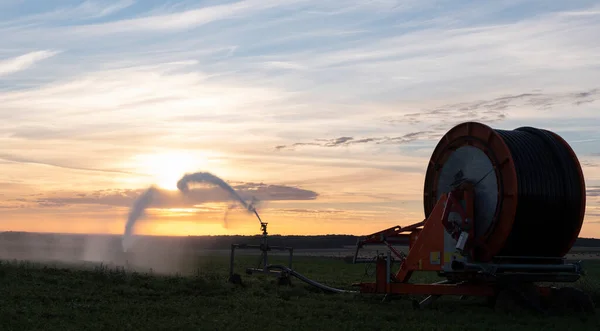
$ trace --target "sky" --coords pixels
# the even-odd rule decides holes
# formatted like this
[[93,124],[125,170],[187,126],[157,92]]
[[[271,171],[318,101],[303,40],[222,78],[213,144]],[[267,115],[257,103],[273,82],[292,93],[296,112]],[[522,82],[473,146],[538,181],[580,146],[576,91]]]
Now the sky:
[[467,1],[317,0],[167,1],[152,0],[88,1],[1,0],[0,9],[0,230],[81,233],[122,233],[131,203],[150,185],[157,185],[169,199],[149,209],[137,229],[138,234],[187,235],[258,234],[258,221],[238,208],[225,214],[232,202],[217,187],[205,186],[195,188],[194,198],[183,199],[175,189],[177,180],[187,172],[208,171],[227,181],[245,197],[254,195],[261,201],[259,211],[273,234],[366,234],[396,225],[406,225],[423,220],[423,185],[426,167],[436,142],[455,124],[474,120],[498,129],[511,130],[524,125],[553,130],[569,142],[582,164],[588,192],[586,216],[581,236],[600,237],[600,10],[597,1]]

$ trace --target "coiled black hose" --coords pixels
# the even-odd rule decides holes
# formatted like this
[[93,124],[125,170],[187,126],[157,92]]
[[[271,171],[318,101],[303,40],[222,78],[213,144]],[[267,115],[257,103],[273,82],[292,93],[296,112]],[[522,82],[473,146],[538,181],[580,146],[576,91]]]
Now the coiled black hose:
[[544,256],[558,256],[562,254],[565,247],[569,246],[573,237],[577,235],[580,228],[580,221],[584,188],[577,161],[570,153],[569,149],[550,132],[545,130],[529,127],[522,127],[511,131],[501,130],[495,130],[502,138],[510,150],[516,168],[518,189],[518,199],[517,210],[512,229],[503,249],[498,255],[511,256],[515,255]]

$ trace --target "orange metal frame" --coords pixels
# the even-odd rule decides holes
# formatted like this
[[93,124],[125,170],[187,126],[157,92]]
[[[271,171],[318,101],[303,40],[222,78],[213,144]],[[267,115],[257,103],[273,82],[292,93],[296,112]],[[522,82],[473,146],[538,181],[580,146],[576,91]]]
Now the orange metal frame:
[[[390,251],[402,259],[399,269],[394,276],[390,274],[390,261],[382,257],[378,257],[376,261],[376,281],[372,283],[359,283],[360,293],[375,293],[421,295],[439,296],[444,295],[477,296],[493,296],[497,294],[497,289],[492,282],[476,281],[475,275],[467,273],[463,274],[463,279],[472,281],[467,283],[447,284],[438,283],[430,284],[408,283],[414,271],[442,271],[444,263],[450,263],[445,259],[454,259],[454,254],[446,254],[444,244],[444,233],[448,232],[456,239],[461,232],[467,232],[469,237],[462,254],[473,257],[473,251],[477,244],[474,234],[474,208],[473,203],[474,195],[472,185],[464,183],[448,194],[444,193],[426,220],[406,227],[397,226],[369,235],[361,244],[383,243],[390,247]],[[409,252],[406,257],[391,247],[390,240],[396,237],[409,237]],[[449,212],[455,212],[461,215],[461,224],[452,223],[448,221]],[[551,287],[543,286],[536,286],[540,295],[545,296],[550,295]]]
[[[388,244],[388,237],[406,236],[405,232],[409,232],[409,253],[403,260],[399,269],[391,282],[386,258],[378,258],[376,264],[376,283],[359,283],[361,293],[380,293],[430,295],[467,295],[490,296],[494,295],[494,288],[489,284],[420,284],[408,283],[414,271],[441,271],[447,257],[444,253],[444,233],[447,231],[457,236],[459,233],[453,231],[467,231],[473,239],[473,192],[471,186],[463,186],[458,189],[442,196],[426,220],[403,228],[398,226],[368,236],[365,243],[372,243],[376,242]],[[449,212],[459,212],[462,220],[461,229],[453,229],[452,224],[448,222]],[[465,254],[469,254],[468,247],[473,245],[469,242],[465,247]],[[460,201],[465,202],[465,206],[460,205]]]

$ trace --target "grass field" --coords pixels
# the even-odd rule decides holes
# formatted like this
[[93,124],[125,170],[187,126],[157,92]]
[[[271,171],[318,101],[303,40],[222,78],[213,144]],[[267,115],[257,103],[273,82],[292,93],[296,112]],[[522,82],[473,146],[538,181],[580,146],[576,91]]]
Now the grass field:
[[[257,266],[257,257],[241,256],[236,259],[236,271],[241,274],[245,285],[242,287],[227,283],[228,256],[198,257],[197,264],[184,275],[154,275],[150,272],[133,272],[122,269],[92,264],[69,265],[6,261],[0,265],[0,277],[1,283],[0,330],[275,330],[537,330],[597,330],[600,319],[596,316],[587,317],[576,315],[557,317],[544,317],[527,311],[499,312],[485,306],[483,298],[460,301],[452,297],[441,299],[428,309],[421,311],[412,310],[410,297],[383,303],[380,296],[345,294],[326,294],[294,279],[291,287],[277,286],[273,277],[247,276],[244,272],[245,267]],[[373,280],[373,270],[367,270],[365,265],[353,265],[334,258],[301,256],[294,259],[294,269],[308,277],[331,286],[352,289],[349,285],[354,282]],[[598,306],[600,287],[600,261],[585,261],[587,276],[574,285],[589,290]],[[436,281],[436,276],[415,275],[415,280]],[[277,257],[272,263],[285,263],[284,257]]]

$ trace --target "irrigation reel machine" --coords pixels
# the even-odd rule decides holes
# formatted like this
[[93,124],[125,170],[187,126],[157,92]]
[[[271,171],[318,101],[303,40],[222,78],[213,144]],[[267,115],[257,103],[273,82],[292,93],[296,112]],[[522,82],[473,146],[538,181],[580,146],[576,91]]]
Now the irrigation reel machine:
[[[576,155],[567,142],[557,134],[543,129],[524,127],[513,130],[498,130],[476,122],[466,122],[453,127],[441,139],[434,150],[427,168],[424,186],[424,202],[425,220],[405,227],[396,226],[359,239],[354,259],[356,264],[359,250],[367,245],[387,245],[388,252],[374,257],[376,269],[374,282],[352,284],[363,294],[381,294],[389,298],[396,296],[426,296],[425,300],[415,302],[415,308],[425,307],[441,296],[487,297],[492,304],[500,297],[512,296],[541,311],[561,304],[594,313],[594,304],[588,295],[572,287],[555,287],[550,284],[576,282],[583,274],[581,261],[568,262],[565,258],[577,239],[584,219],[586,202],[586,189],[582,170]],[[287,267],[267,265],[264,269],[276,269],[331,292],[353,292],[331,288],[308,279]],[[443,281],[430,284],[411,283],[411,277],[415,271],[435,272]],[[393,244],[400,239],[409,242],[408,254],[398,251]],[[399,264],[399,270],[392,271],[392,264]]]

